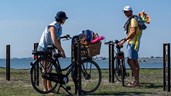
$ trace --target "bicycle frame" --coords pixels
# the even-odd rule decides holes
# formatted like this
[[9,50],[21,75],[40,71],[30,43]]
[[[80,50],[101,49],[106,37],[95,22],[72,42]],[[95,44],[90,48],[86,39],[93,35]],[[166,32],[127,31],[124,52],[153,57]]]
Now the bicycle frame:
[[[113,67],[108,69],[113,69],[108,71],[110,71],[109,78],[109,83],[111,80],[111,73],[112,75],[112,83],[114,83],[114,74],[115,76],[117,81],[122,81],[122,85],[124,85],[124,81],[126,69],[125,68],[125,62],[124,53],[125,52],[121,51],[121,48],[124,46],[120,46],[118,45],[119,41],[117,40],[114,41],[116,42],[110,41],[105,43],[105,44],[109,44],[110,46],[109,45],[109,50],[112,50],[112,54],[113,53],[112,55],[109,51],[109,67]],[[119,78],[117,77],[121,76],[121,80],[119,80]],[[115,45],[115,49],[114,47]],[[115,57],[114,55],[115,53]]]
[[[53,91],[56,88],[57,84],[60,84],[58,89],[57,91],[58,93],[61,87],[70,95],[72,95],[69,91],[71,88],[69,86],[65,86],[69,81],[69,80],[68,76],[71,74],[74,84],[75,88],[75,93],[76,95],[78,91],[79,96],[82,92],[83,93],[87,94],[95,91],[99,87],[101,80],[101,73],[100,68],[97,64],[97,63],[92,60],[92,58],[81,58],[80,49],[80,43],[79,42],[74,44],[74,47],[76,47],[73,53],[74,53],[71,64],[66,67],[67,68],[62,69],[59,61],[59,57],[61,57],[60,55],[55,52],[53,46],[50,47],[49,46],[47,51],[37,51],[33,52],[35,61],[34,60],[31,64],[32,66],[30,71],[31,75],[31,82],[35,90],[39,92],[39,93],[46,94]],[[41,80],[41,78],[51,81],[53,81],[53,88],[49,89],[51,90],[44,91],[43,88],[44,85],[39,87],[39,80]],[[97,75],[98,80],[92,83],[96,84],[96,85],[91,87],[93,88],[89,90],[89,86],[83,87],[81,87],[82,84],[86,84],[85,82],[88,80],[92,80],[92,78],[96,77]],[[84,66],[89,64],[94,67],[92,67],[90,68],[90,72],[89,74],[89,69],[86,69],[88,68]],[[91,70],[91,68],[95,67],[97,71],[96,72]],[[98,72],[98,74],[93,74],[96,75],[91,77],[92,74],[91,73],[94,72],[94,73]],[[90,85],[91,85],[91,83],[87,83]],[[83,80],[83,83],[80,82]],[[41,76],[38,75],[40,74]],[[45,62],[44,64],[44,60]],[[47,63],[46,65],[46,61]],[[87,89],[88,87],[88,91]],[[84,75],[81,75],[82,74]]]
[[117,62],[116,65],[117,67],[121,65],[122,67],[122,65],[125,66],[125,59],[124,61],[125,57],[124,59],[124,53],[125,52],[121,51],[121,48],[124,46],[120,46],[118,45],[119,41],[117,40],[115,40],[116,50],[115,54],[116,54],[115,58]]

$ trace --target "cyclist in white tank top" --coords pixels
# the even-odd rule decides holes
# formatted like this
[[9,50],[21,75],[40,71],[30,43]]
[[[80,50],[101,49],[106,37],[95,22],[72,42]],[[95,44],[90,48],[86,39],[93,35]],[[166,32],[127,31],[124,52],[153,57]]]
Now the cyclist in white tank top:
[[[65,13],[66,12],[60,11],[56,14],[55,20],[56,18],[56,20],[47,26],[44,31],[41,37],[38,48],[37,49],[38,51],[42,51],[46,50],[48,45],[54,45],[58,50],[58,51],[62,56],[63,58],[67,57],[65,55],[65,53],[61,45],[60,38],[60,37],[62,34],[62,29],[61,25],[63,25],[64,24],[66,19],[68,19],[68,18]],[[42,78],[43,81],[44,91],[47,91],[51,89],[52,87],[51,81]],[[51,66],[47,66],[48,61],[47,63],[47,61],[42,61],[42,72],[43,72],[47,69],[52,69]]]

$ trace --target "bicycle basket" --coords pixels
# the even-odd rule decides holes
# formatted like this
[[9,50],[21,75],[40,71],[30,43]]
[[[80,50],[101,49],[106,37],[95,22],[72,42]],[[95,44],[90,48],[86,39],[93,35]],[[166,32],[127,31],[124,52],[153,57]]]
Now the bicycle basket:
[[83,45],[81,47],[81,57],[87,57],[91,58],[92,57],[100,54],[101,44],[101,42],[98,42],[93,44]]

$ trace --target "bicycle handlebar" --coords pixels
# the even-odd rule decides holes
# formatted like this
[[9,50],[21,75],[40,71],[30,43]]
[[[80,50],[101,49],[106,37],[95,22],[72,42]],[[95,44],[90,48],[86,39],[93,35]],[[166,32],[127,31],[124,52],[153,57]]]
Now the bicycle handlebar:
[[65,39],[68,40],[73,38],[68,34],[64,35],[66,36],[61,36],[60,39]]
[[107,45],[110,44],[114,44],[114,42],[113,41],[110,41],[103,43]]
[[119,49],[123,48],[123,46],[119,46],[118,43],[123,40],[122,38],[120,41],[118,40],[105,42],[104,44],[108,45],[109,44],[115,44],[117,49]]

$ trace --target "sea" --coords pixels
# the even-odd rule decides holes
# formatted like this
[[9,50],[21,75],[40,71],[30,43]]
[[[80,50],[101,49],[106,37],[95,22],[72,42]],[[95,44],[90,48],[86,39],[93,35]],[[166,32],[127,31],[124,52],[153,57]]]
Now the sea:
[[[163,68],[163,58],[161,57],[157,58],[140,58],[139,60],[140,68]],[[10,68],[17,69],[30,69],[31,66],[30,63],[33,62],[33,58],[29,57],[31,58],[14,58],[10,59]],[[93,59],[100,67],[101,68],[105,68],[105,69],[109,68],[109,59],[104,57],[98,57],[97,59],[97,57]],[[60,58],[59,60],[62,68],[63,68],[67,67],[71,62],[71,58],[69,57],[65,58],[66,59]],[[0,59],[0,67],[2,68],[6,68],[6,59]],[[126,68],[129,68],[129,66],[125,61]],[[126,62],[126,59],[125,60]]]

